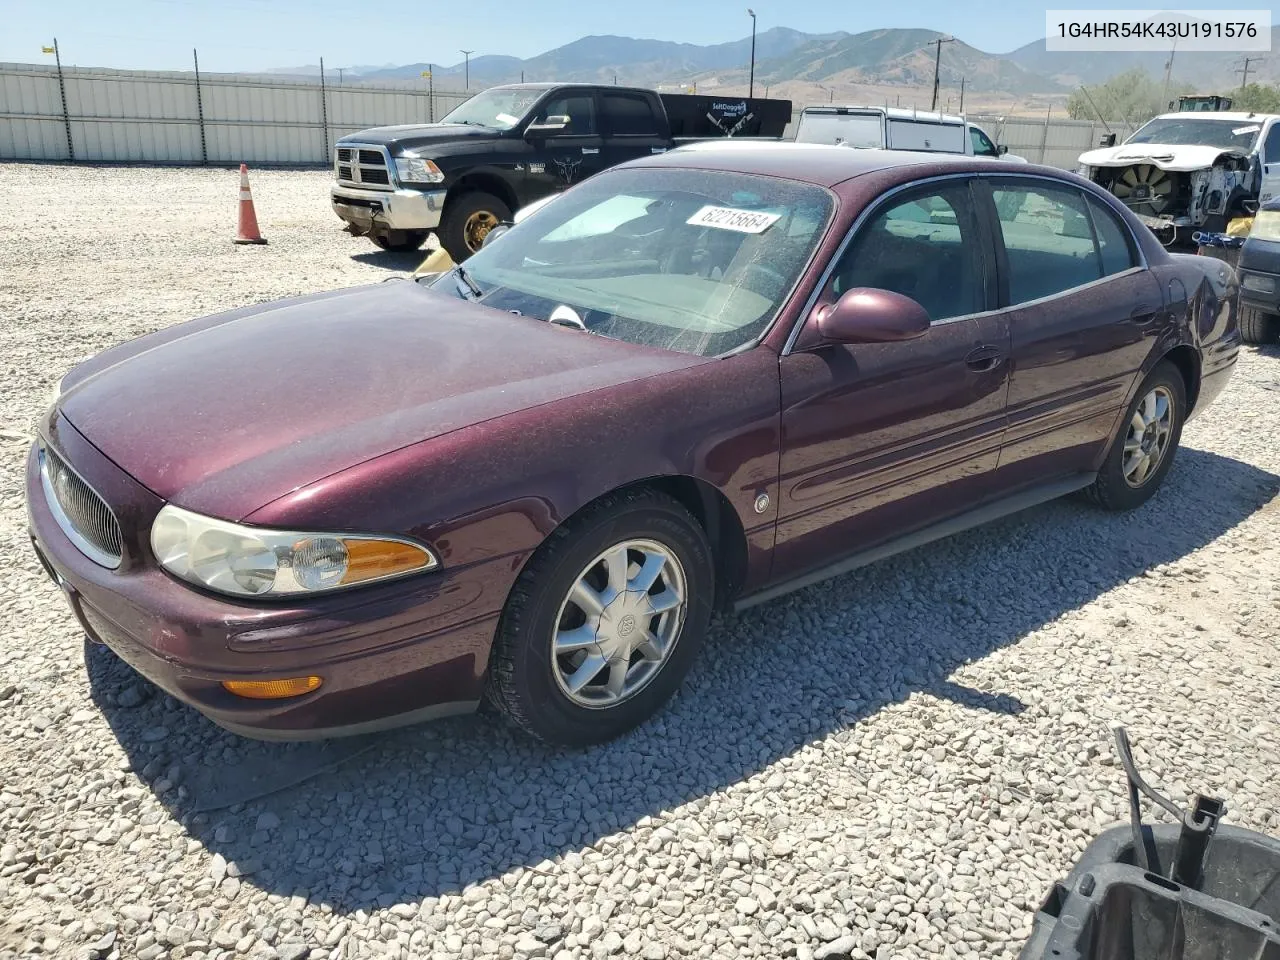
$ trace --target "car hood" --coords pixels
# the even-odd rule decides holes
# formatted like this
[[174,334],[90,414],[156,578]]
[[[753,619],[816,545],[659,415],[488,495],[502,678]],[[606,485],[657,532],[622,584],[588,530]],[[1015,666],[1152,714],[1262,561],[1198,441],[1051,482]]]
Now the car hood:
[[339,146],[358,143],[384,145],[392,149],[409,149],[474,139],[491,139],[500,135],[500,130],[469,124],[407,124],[371,128],[347,136],[338,141]]
[[1137,164],[1152,164],[1162,170],[1174,172],[1185,172],[1210,168],[1219,157],[1225,155],[1244,156],[1238,152],[1211,146],[1173,145],[1138,143],[1099,149],[1079,155],[1079,163],[1092,167],[1125,167]]
[[238,520],[270,501],[317,480],[393,450],[549,402],[705,362],[702,358],[615,341],[459,300],[406,280],[254,307],[186,324],[117,347],[68,374],[58,406],[64,418],[110,459],[161,498],[205,514]]

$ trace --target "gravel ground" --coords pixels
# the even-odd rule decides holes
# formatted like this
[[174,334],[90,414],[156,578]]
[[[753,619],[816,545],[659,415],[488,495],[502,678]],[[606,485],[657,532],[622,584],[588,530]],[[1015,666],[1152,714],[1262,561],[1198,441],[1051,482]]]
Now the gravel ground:
[[1246,351],[1229,391],[1190,429],[1164,491],[1143,509],[1120,517],[1061,501],[720,621],[687,685],[662,716],[617,743],[576,754],[533,745],[483,715],[337,744],[274,746],[236,739],[140,681],[101,647],[87,650],[58,592],[41,573],[26,541],[21,477],[28,436],[54,382],[74,362],[123,339],[217,309],[390,276],[417,263],[341,233],[327,206],[325,173],[256,171],[251,179],[267,247],[234,248],[236,174],[222,170],[99,169],[0,164],[0,190],[31,213],[0,231],[0,329],[6,373],[0,394],[0,958],[38,954],[104,958],[553,957],[1015,957],[1042,896],[1100,830],[1123,815],[1122,775],[1109,747],[1108,723],[1128,723],[1143,769],[1180,802],[1195,790],[1228,797],[1228,822],[1280,834],[1276,568],[1280,563],[1280,352]]

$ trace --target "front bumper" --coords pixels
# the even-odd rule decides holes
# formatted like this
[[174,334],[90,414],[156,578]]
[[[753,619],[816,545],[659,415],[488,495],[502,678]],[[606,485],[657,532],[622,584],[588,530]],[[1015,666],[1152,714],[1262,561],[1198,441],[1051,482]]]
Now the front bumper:
[[446,190],[428,190],[420,191],[402,188],[391,191],[383,191],[336,185],[331,188],[331,205],[338,217],[365,233],[378,229],[409,231],[436,229],[440,223],[446,195]]
[[[229,730],[261,740],[304,740],[356,734],[474,710],[481,698],[488,655],[497,622],[496,597],[503,590],[501,573],[482,564],[298,602],[245,603],[204,593],[169,576],[140,554],[137,529],[148,528],[159,502],[98,452],[60,417],[51,427],[49,442],[117,510],[125,529],[126,560],[114,571],[92,562],[66,536],[46,503],[34,448],[28,461],[26,484],[29,532],[41,562],[61,587],[88,638],[106,645],[148,680]],[[324,682],[317,691],[285,700],[246,700],[225,691],[223,680],[274,679],[318,675]]]

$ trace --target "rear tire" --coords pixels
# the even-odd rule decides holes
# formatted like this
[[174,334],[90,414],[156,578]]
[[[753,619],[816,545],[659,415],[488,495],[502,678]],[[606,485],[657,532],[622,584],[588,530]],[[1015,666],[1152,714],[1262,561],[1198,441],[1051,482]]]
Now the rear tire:
[[511,211],[501,199],[483,191],[472,191],[448,198],[442,218],[439,233],[441,244],[455,263],[461,263],[478,251],[488,231],[500,223],[511,221]]
[[568,746],[584,746],[612,740],[647,719],[671,697],[692,665],[707,631],[716,588],[711,551],[701,526],[679,502],[655,491],[641,489],[608,495],[555,531],[534,555],[514,585],[500,620],[490,661],[487,698],[513,724],[540,740]]
[[395,252],[410,252],[419,250],[428,237],[428,231],[402,231],[398,230],[370,235],[372,241],[383,250]]
[[1240,312],[1239,326],[1242,337],[1245,342],[1253,344],[1270,344],[1275,342],[1280,334],[1280,316],[1242,305],[1238,308]]
[[1115,511],[1131,510],[1143,504],[1155,494],[1171,467],[1177,450],[1186,409],[1186,386],[1177,367],[1165,359],[1159,363],[1145,379],[1125,413],[1111,447],[1094,483],[1082,491],[1088,499],[1105,509]]

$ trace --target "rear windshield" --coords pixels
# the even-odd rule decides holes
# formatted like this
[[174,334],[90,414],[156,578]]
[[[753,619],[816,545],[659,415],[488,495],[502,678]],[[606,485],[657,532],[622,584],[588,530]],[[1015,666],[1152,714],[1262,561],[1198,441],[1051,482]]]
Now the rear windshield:
[[861,148],[879,148],[883,146],[882,138],[881,119],[878,114],[855,114],[811,113],[806,112],[801,115],[796,134],[796,141],[801,143],[840,144]]
[[1188,117],[1158,118],[1151,121],[1132,135],[1125,143],[1138,143],[1209,146],[1250,153],[1261,127],[1259,123],[1247,121]]

